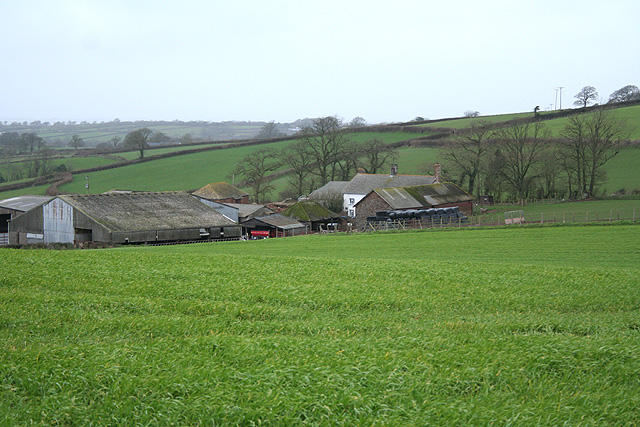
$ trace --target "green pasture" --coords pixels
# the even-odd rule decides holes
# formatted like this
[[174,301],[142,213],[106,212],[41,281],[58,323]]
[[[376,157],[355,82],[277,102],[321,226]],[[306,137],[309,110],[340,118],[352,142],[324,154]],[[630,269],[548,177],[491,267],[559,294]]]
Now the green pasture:
[[640,259],[638,226],[588,226],[421,232],[360,235],[320,235],[258,241],[163,247],[133,247],[110,250],[57,251],[0,249],[0,419],[2,425],[346,425],[459,425],[580,426],[637,425],[640,421]]
[[[617,119],[623,121],[629,127],[630,133],[630,138],[633,140],[640,140],[640,105],[633,106],[610,109],[612,115]],[[564,117],[562,118],[551,119],[543,122],[546,128],[550,130],[553,137],[560,137],[563,131],[569,123],[572,117]]]

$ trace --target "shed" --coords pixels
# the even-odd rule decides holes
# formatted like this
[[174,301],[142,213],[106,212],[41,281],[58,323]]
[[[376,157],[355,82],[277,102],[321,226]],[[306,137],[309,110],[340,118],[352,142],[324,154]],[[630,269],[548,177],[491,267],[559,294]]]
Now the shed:
[[390,210],[403,210],[427,208],[441,208],[458,206],[460,210],[468,214],[472,211],[474,198],[459,187],[453,183],[446,182],[427,185],[374,189],[357,204],[357,215],[355,219],[356,228],[361,229],[366,222],[366,218],[376,216],[376,212]]
[[246,229],[247,235],[254,237],[281,237],[301,235],[306,233],[307,227],[303,224],[292,218],[279,214],[272,214],[254,218],[244,223],[243,226]]
[[199,240],[205,239],[236,238],[241,237],[241,227],[229,219],[185,192],[141,192],[139,193],[119,193],[88,195],[61,195],[11,221],[9,227],[10,243],[27,243],[27,235],[38,236],[37,240],[46,243],[74,243],[88,241],[111,243],[138,243]]
[[19,216],[30,210],[42,205],[53,198],[49,196],[25,195],[7,199],[0,201],[0,245],[7,245],[9,242],[9,238],[8,229],[10,220]]
[[340,218],[340,215],[327,209],[317,202],[309,200],[305,200],[296,203],[281,213],[284,215],[293,218],[308,226],[311,231],[320,231],[321,227],[327,228],[328,224],[334,224],[338,222]]

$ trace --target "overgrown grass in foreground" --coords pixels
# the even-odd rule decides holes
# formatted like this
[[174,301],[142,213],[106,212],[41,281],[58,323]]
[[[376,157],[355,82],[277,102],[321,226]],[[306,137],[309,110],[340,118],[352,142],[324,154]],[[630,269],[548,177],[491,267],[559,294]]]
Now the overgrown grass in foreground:
[[[640,311],[638,227],[572,227],[513,230],[513,238],[497,230],[357,236],[314,236],[257,242],[93,251],[48,251],[0,250],[0,388],[0,422],[9,425],[39,424],[78,425],[255,425],[634,425],[640,423]],[[602,253],[592,253],[594,264],[569,254],[564,264],[516,253],[515,246],[560,245],[563,235],[570,243],[562,249],[591,247],[604,236],[618,243],[618,254],[606,245]],[[405,255],[393,249],[405,236],[417,252]],[[484,251],[498,261],[488,263],[476,250],[485,239]],[[359,255],[348,251],[355,248],[370,252]],[[330,253],[324,246],[346,248]],[[437,255],[440,245],[448,256]],[[458,257],[451,252],[458,245]]]

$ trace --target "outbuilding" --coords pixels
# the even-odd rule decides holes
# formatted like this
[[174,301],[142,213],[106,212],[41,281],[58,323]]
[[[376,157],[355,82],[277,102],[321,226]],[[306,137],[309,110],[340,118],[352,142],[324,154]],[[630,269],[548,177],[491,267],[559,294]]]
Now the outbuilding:
[[241,234],[241,227],[223,215],[202,203],[186,192],[132,192],[89,195],[60,195],[14,219],[9,222],[9,239],[11,244],[26,244],[28,235],[37,236],[36,240],[45,243],[61,243],[100,242],[113,244],[130,243],[170,242],[231,238],[239,238]]
[[387,188],[379,188],[372,191],[356,204],[357,212],[355,223],[356,229],[362,229],[366,223],[368,217],[375,217],[378,211],[436,208],[457,207],[461,211],[469,215],[472,211],[474,198],[459,187],[453,183],[446,182],[427,185]]
[[340,219],[340,215],[327,209],[317,202],[310,200],[305,200],[296,203],[282,212],[283,215],[293,218],[302,223],[308,226],[311,231],[319,231],[326,230],[333,225],[337,224]]
[[53,198],[49,196],[25,195],[7,199],[0,201],[0,245],[7,245],[9,242],[9,221],[51,200]]

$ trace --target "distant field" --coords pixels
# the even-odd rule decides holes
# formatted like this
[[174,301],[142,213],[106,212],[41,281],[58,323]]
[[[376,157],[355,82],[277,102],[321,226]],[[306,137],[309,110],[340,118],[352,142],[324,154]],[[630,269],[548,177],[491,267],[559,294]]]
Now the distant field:
[[165,247],[134,247],[111,250],[56,251],[0,249],[0,377],[0,425],[399,425],[570,425],[591,426],[640,424],[640,278],[639,226],[580,227],[522,228],[359,235],[324,235],[257,241]]
[[[469,127],[472,123],[482,121],[492,123],[504,122],[516,119],[529,117],[533,117],[533,112],[506,114],[487,116],[480,116],[476,118],[462,118],[450,120],[444,120],[431,123],[422,124],[416,126],[427,127],[436,127],[460,129]],[[544,112],[540,114],[545,114]]]

